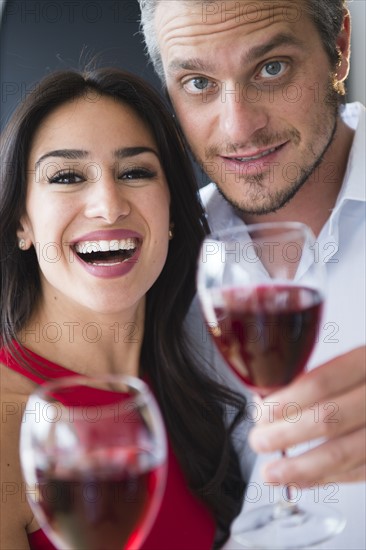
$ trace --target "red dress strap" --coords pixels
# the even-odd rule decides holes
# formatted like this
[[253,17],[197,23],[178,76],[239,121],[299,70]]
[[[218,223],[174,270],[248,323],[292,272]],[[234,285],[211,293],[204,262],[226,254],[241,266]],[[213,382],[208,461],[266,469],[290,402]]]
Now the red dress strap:
[[0,348],[0,363],[38,384],[43,384],[48,379],[55,379],[67,376],[78,375],[73,371],[71,371],[46,359],[27,349],[21,347],[15,343],[16,350],[23,362],[19,363],[15,357],[14,358],[6,348]]
[[28,535],[28,541],[30,550],[57,550],[42,530],[40,529],[29,534]]

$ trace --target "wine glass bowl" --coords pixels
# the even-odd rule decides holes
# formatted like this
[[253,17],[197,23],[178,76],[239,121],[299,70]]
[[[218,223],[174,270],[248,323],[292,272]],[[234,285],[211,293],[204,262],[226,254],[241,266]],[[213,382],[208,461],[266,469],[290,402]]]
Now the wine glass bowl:
[[[306,225],[296,222],[275,222],[233,227],[207,235],[202,245],[198,268],[197,283],[198,294],[207,326],[219,351],[237,378],[253,392],[264,398],[292,381],[304,370],[317,339],[323,306],[325,285],[325,271],[323,263],[317,259],[315,237]],[[266,548],[270,549],[303,548],[328,539],[343,529],[345,522],[338,512],[319,503],[311,507],[293,504],[288,488],[281,493],[283,497],[274,505],[263,506],[244,514],[239,531],[232,536],[246,548]]]
[[149,531],[157,514],[165,487],[166,469],[166,437],[162,418],[154,398],[147,385],[142,381],[132,377],[118,375],[96,378],[73,376],[46,383],[40,387],[29,397],[23,416],[20,447],[22,468],[27,487],[27,494],[32,509],[38,522],[55,546],[60,549],[121,550],[127,547],[138,549]]
[[235,374],[247,385],[262,397],[287,384],[304,369],[316,339],[322,309],[324,280],[321,265],[312,262],[314,239],[308,227],[298,223],[260,224],[245,227],[244,225],[210,235],[203,244],[198,276],[198,291],[205,317],[218,348]]

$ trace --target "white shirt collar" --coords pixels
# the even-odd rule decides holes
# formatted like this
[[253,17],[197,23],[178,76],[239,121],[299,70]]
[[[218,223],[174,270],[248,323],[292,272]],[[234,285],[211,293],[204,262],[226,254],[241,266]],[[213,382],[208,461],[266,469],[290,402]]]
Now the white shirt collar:
[[[360,185],[360,182],[365,181],[365,157],[366,153],[365,138],[365,124],[366,118],[365,114],[366,110],[361,103],[353,103],[348,105],[342,115],[343,120],[352,128],[356,130],[348,161],[343,184],[337,200],[336,206],[345,199],[366,201],[366,192],[365,185]],[[354,124],[356,120],[356,126]]]
[[365,176],[366,170],[365,157],[366,153],[365,140],[365,107],[360,103],[357,102],[346,105],[341,112],[341,117],[347,125],[356,130],[349,156],[346,170],[343,182],[334,208],[321,233],[324,235],[325,231],[329,235],[333,234],[337,239],[339,221],[342,210],[348,201],[353,201],[366,202],[366,193]]

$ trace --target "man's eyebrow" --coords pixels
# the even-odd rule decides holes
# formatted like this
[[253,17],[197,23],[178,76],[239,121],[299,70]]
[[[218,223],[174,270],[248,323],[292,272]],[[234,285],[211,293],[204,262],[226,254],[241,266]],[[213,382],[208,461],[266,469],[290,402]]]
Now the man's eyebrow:
[[294,46],[298,48],[303,48],[304,43],[293,35],[292,34],[280,33],[273,37],[266,43],[258,46],[254,46],[249,49],[243,56],[242,60],[247,63],[254,62],[263,57],[269,53],[277,47],[282,46]]
[[[266,55],[278,46],[295,46],[301,49],[304,45],[303,42],[291,34],[281,33],[270,39],[267,43],[252,47],[242,55],[242,63],[252,63]],[[196,58],[181,59],[177,58],[172,60],[168,67],[168,73],[173,74],[181,70],[209,72],[214,72],[215,68],[212,64],[204,62],[202,59]]]
[[188,70],[195,71],[210,72],[214,70],[212,65],[204,62],[198,58],[194,58],[182,59],[177,58],[172,61],[168,66],[168,73],[173,74],[181,70]]
[[84,150],[70,149],[59,149],[57,150],[53,150],[48,152],[43,155],[36,161],[35,165],[36,169],[44,159],[51,157],[62,158],[73,160],[78,159],[82,159],[88,156],[88,152]]

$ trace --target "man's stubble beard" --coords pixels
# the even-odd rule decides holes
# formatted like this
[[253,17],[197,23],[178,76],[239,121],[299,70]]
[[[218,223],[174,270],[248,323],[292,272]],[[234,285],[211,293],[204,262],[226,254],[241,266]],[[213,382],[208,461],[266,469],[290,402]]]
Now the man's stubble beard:
[[[219,183],[215,182],[219,192],[228,203],[243,217],[246,215],[264,215],[276,212],[285,206],[293,199],[319,166],[321,165],[327,152],[333,141],[337,128],[337,124],[339,104],[339,97],[338,93],[334,88],[333,81],[330,81],[327,93],[324,99],[324,103],[328,104],[330,111],[325,116],[330,127],[330,116],[333,124],[325,144],[320,153],[316,154],[312,149],[311,144],[308,151],[313,155],[314,159],[312,163],[302,166],[298,166],[299,170],[299,175],[290,185],[283,189],[272,192],[265,186],[264,181],[269,178],[269,173],[262,173],[254,175],[247,175],[239,176],[245,187],[246,201],[237,201],[230,197],[223,190]],[[263,136],[257,140],[256,146],[266,146],[277,141],[278,137],[273,136]],[[300,141],[300,134],[295,130],[291,130],[284,134],[292,137],[292,141],[295,143]],[[207,154],[206,159],[215,156],[217,152],[217,147],[207,149]],[[197,158],[191,150],[193,157],[205,173],[205,162]],[[225,149],[235,149],[235,146],[229,146]]]
[[[250,176],[245,176],[243,184],[248,186],[246,204],[229,198],[220,187],[217,183],[218,191],[232,207],[239,211],[240,215],[264,215],[276,212],[285,206],[292,200],[323,161],[324,157],[332,142],[337,129],[337,118],[335,118],[333,128],[330,136],[322,152],[310,166],[299,166],[299,177],[288,187],[282,190],[272,192],[262,183],[269,174],[261,174]],[[248,205],[250,198],[254,207]]]

